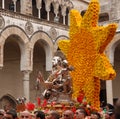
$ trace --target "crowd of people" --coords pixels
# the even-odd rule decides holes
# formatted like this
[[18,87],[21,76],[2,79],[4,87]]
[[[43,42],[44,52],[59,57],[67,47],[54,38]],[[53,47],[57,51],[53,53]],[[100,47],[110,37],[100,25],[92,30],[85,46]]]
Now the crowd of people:
[[[19,112],[18,114],[16,111],[17,110],[11,109],[6,112],[4,110],[0,110],[0,119],[83,119],[87,118],[87,114],[85,110],[82,108],[78,108],[80,109],[77,109],[75,113],[71,110],[65,110],[62,114],[62,115],[56,110],[49,110],[46,114],[45,112],[41,110],[32,112],[32,113],[27,110]],[[91,119],[100,119],[100,117],[99,113],[96,112],[96,113],[91,114]]]
[[60,112],[56,109],[49,109],[46,113],[45,110],[39,109],[41,110],[38,110],[30,111],[26,109],[22,111],[18,112],[14,109],[10,109],[6,110],[0,109],[0,119],[120,119],[120,99],[118,99],[115,106],[114,106],[110,104],[106,104],[106,106],[105,107],[101,107],[102,109],[102,111],[94,111],[89,114],[88,116],[88,114],[84,107],[79,107],[74,110],[74,111],[70,109],[63,110],[62,113],[58,113]]

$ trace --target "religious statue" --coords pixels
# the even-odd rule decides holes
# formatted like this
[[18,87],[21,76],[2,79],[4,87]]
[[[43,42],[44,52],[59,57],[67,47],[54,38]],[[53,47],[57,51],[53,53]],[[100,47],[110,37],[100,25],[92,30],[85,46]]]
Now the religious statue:
[[60,100],[60,95],[68,95],[66,96],[71,97],[72,89],[71,77],[69,72],[73,70],[73,67],[68,65],[67,59],[66,61],[64,58],[64,60],[58,56],[55,56],[52,61],[52,71],[48,78],[46,79],[48,80],[44,80],[42,76],[39,77],[40,81],[40,82],[45,88],[44,92],[42,93],[44,98],[50,100],[52,100],[57,101],[59,97]]

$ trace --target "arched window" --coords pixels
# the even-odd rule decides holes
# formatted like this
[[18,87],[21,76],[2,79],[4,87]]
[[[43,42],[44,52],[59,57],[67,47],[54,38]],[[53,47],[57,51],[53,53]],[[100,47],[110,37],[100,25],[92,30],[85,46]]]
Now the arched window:
[[87,10],[83,10],[82,12],[81,10],[81,16],[85,16],[84,15],[86,11]]
[[20,0],[17,0],[16,5],[16,12],[19,12],[20,14]]
[[108,13],[101,13],[99,16],[99,22],[109,21],[107,20],[109,20],[109,16]]
[[0,98],[0,102],[1,108],[6,109],[7,108],[11,109],[12,108],[16,108],[17,102],[15,98],[9,94],[8,94],[4,95],[4,96]]
[[50,21],[54,21],[54,17],[55,17],[53,4],[51,2],[50,9]]
[[0,8],[2,8],[2,0],[0,0]]
[[41,13],[41,17],[42,19],[46,19],[47,21],[47,13],[45,7],[45,2],[42,0],[42,4]]
[[38,9],[36,7],[36,0],[32,0],[32,10],[33,14],[32,12],[33,16],[38,17]]
[[67,7],[66,12],[65,24],[68,25],[68,21],[69,9]]

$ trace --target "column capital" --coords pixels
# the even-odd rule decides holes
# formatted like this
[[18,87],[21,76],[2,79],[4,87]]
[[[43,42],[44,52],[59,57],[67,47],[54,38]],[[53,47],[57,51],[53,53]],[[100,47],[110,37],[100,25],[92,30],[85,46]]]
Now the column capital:
[[17,2],[17,0],[12,0],[13,2]]
[[62,14],[62,16],[66,16],[66,12],[67,6],[63,5],[61,6],[62,10],[61,8]]
[[25,74],[29,74],[33,71],[27,70],[23,70],[22,72]]
[[59,11],[59,2],[53,2],[54,11],[55,15],[57,15]]
[[45,0],[45,8],[48,13],[50,10],[50,6],[52,1],[50,0]]
[[36,5],[37,9],[41,9],[41,6],[42,0],[36,0]]

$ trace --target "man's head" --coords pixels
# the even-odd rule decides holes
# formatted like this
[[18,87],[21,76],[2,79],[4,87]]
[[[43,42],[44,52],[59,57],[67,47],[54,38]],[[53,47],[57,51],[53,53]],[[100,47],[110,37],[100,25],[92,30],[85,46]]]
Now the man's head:
[[116,119],[120,119],[120,99],[119,97],[115,105],[115,117]]
[[2,119],[4,115],[5,111],[1,109],[0,110],[0,119]]
[[47,119],[59,119],[60,117],[59,113],[57,111],[53,110],[52,110],[48,112]]
[[107,111],[108,116],[109,114],[109,119],[115,119],[115,114],[114,109],[111,109]]
[[84,119],[87,115],[87,114],[84,108],[79,108],[77,109],[75,115],[76,113],[76,119]]
[[16,110],[12,109],[8,111],[7,111],[5,115],[4,114],[5,119],[17,119],[17,114]]
[[71,110],[67,110],[65,111],[64,111],[63,115],[63,119],[73,119],[74,117],[74,115],[72,111]]
[[113,110],[114,108],[114,106],[112,104],[108,103],[107,103],[105,107],[107,111],[109,110]]
[[35,114],[36,119],[45,119],[45,113],[42,111],[36,111]]
[[29,111],[25,110],[25,111],[20,112],[20,119],[31,119],[32,117],[31,113]]
[[94,112],[92,113],[91,114],[91,119],[100,119],[101,118],[99,113],[98,112]]

